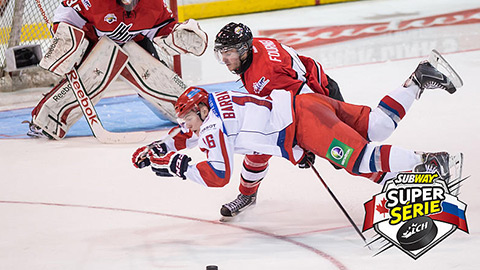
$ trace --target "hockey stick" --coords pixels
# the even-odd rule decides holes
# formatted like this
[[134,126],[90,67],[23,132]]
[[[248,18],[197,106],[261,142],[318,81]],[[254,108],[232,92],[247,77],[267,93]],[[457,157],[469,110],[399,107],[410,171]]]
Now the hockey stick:
[[361,232],[345,209],[323,179],[317,170],[313,165],[310,160],[307,160],[307,162],[310,166],[316,175],[322,183],[328,192],[334,200],[339,208],[341,209],[343,213],[346,217],[355,230],[369,248],[370,249],[368,245],[365,237]]
[[75,67],[71,71],[66,74],[66,77],[73,89],[74,94],[93,134],[100,142],[105,143],[133,143],[143,141],[146,137],[146,132],[134,132],[116,133],[107,131],[103,126],[100,121],[100,120],[91,100],[87,94]]

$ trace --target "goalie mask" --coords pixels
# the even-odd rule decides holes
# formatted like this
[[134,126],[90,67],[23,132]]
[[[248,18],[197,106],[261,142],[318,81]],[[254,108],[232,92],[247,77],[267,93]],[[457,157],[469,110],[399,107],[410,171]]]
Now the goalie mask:
[[117,3],[122,6],[125,10],[125,11],[129,12],[133,10],[136,6],[138,4],[139,0],[117,0]]
[[198,104],[202,103],[208,106],[208,92],[202,88],[196,87],[189,87],[178,99],[175,105],[175,111],[178,118],[183,118],[188,112],[193,111],[198,114],[200,113]]
[[226,64],[230,71],[236,74],[241,74],[245,72],[251,64],[252,58],[252,48],[253,36],[249,27],[241,23],[235,23],[231,22],[222,28],[216,36],[214,52],[217,59],[221,64]]

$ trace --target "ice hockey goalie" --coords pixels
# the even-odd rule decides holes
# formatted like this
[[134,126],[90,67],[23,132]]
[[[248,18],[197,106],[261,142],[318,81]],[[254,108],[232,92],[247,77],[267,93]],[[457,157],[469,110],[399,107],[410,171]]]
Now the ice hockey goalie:
[[[153,41],[168,53],[174,54],[189,53],[198,56],[202,55],[207,46],[207,35],[193,18],[182,23],[177,23],[171,12],[162,0],[64,0],[55,11],[54,20],[54,38],[51,46],[41,61],[40,66],[61,76],[76,68],[88,95],[94,104],[100,100],[110,84],[118,77],[127,81],[143,100],[147,101],[149,108],[154,109],[156,114],[171,121],[175,120],[174,105],[178,97],[187,87],[179,77],[162,63],[153,45]],[[68,82],[64,79],[42,98],[32,112],[29,135],[60,139],[64,138],[70,127],[83,115]],[[147,70],[151,76],[142,76]]]

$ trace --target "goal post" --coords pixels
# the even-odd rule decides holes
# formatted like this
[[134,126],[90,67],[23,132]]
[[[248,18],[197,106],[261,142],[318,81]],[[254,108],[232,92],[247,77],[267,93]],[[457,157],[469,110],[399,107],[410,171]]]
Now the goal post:
[[[62,78],[40,68],[36,64],[47,51],[52,41],[52,34],[50,31],[50,26],[55,10],[62,0],[0,0],[0,91],[12,91],[29,88],[38,87],[49,87],[54,85]],[[155,46],[159,55],[165,63],[178,74],[181,76],[181,64],[180,57],[171,57]],[[178,20],[177,11],[177,0],[164,0],[170,8]],[[17,66],[13,64],[15,56],[17,60],[20,58],[26,62],[25,66]],[[34,61],[26,61],[30,56]]]

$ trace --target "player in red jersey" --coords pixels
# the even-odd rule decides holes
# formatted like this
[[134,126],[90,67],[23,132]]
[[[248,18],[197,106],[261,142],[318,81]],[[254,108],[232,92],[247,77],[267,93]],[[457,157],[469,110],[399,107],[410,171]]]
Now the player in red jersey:
[[[344,100],[336,82],[325,73],[320,63],[311,58],[297,54],[295,50],[271,38],[254,38],[250,29],[244,24],[232,22],[223,27],[216,36],[215,45],[215,53],[218,61],[226,65],[231,72],[239,75],[246,90],[251,94],[262,96],[267,96],[275,89],[284,89],[291,92],[295,95],[307,93],[318,93],[340,101]],[[268,155],[246,155],[244,159],[239,190],[240,194],[235,200],[222,206],[222,212],[230,216],[232,211],[240,211],[255,203],[257,191],[262,179],[266,176],[268,169],[268,160],[272,157]],[[310,167],[305,160],[298,165],[302,168]],[[314,156],[309,153],[306,157],[313,160]]]
[[249,93],[261,96],[268,96],[273,89],[283,89],[290,91],[294,94],[309,93],[313,92],[322,94],[338,100],[344,101],[335,82],[325,73],[320,63],[309,57],[298,55],[294,49],[278,42],[277,40],[268,38],[254,38],[250,30],[247,26],[240,23],[229,23],[220,30],[216,37],[215,44],[215,51],[217,59],[222,63],[225,64],[230,71],[240,76],[244,86]]
[[[161,60],[153,44],[155,43],[168,54],[190,53],[199,56],[205,51],[207,44],[207,36],[194,19],[178,24],[163,0],[63,0],[55,11],[54,20],[55,35],[51,46],[39,65],[62,76],[75,67],[86,84],[86,91],[94,103],[98,102],[110,82],[120,74],[137,92],[166,118],[170,120],[175,120],[173,104],[186,87],[171,90],[170,83],[144,73],[155,71],[153,67],[137,48],[142,48],[157,60]],[[69,84],[63,80],[48,93],[33,110],[29,135],[38,136],[45,135],[60,140],[81,115],[73,94],[69,90]],[[110,66],[100,68],[101,62],[109,62],[118,55],[119,50],[129,58],[123,61],[124,67],[117,63],[117,68]],[[108,73],[108,80],[101,80],[94,77],[102,73]],[[90,62],[85,59],[92,54]],[[154,66],[162,63],[153,61]],[[101,39],[110,41],[101,43]],[[165,95],[166,88],[169,92]],[[92,85],[87,84],[93,81]]]

